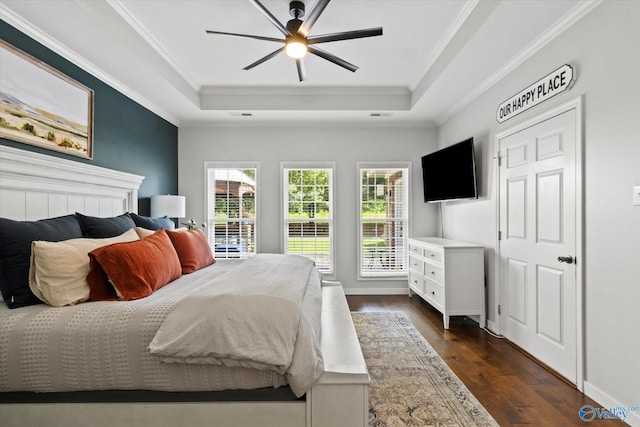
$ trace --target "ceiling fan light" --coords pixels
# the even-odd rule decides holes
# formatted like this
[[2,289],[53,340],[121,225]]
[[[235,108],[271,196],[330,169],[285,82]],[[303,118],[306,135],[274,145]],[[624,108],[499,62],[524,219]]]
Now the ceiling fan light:
[[286,54],[290,57],[295,59],[299,59],[304,57],[307,53],[307,45],[303,42],[293,40],[295,41],[289,41],[286,45]]

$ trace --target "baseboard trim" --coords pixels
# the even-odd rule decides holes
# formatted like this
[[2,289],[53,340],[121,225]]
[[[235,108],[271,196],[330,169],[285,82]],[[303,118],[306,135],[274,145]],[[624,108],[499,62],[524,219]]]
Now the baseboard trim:
[[[608,394],[587,381],[584,381],[584,394],[597,402],[601,407],[606,409],[626,407],[629,406],[624,405]],[[629,412],[624,422],[629,425],[635,427],[640,427],[640,411],[635,411],[633,412]],[[638,402],[631,402],[634,404]]]
[[487,319],[487,329],[496,334],[500,335],[500,331],[497,323],[493,321]]
[[345,295],[408,295],[408,288],[344,288]]

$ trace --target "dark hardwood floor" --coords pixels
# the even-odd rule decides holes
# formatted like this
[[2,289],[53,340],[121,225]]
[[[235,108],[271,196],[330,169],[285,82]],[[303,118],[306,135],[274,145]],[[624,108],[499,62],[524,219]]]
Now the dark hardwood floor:
[[[400,311],[405,313],[417,329],[501,426],[518,426],[522,425],[545,426],[586,425],[578,416],[579,407],[586,404],[600,408],[598,404],[558,377],[512,345],[507,340],[494,337],[478,327],[477,323],[465,317],[451,317],[450,330],[444,330],[441,314],[417,296],[347,296],[351,311]],[[589,424],[604,422],[622,424],[621,422],[596,420]]]

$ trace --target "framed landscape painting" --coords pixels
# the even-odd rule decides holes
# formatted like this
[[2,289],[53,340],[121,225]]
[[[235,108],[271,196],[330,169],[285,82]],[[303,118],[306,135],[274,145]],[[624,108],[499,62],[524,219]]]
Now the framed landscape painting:
[[72,155],[92,159],[93,145],[93,91],[62,73],[5,42],[0,39],[0,137]]

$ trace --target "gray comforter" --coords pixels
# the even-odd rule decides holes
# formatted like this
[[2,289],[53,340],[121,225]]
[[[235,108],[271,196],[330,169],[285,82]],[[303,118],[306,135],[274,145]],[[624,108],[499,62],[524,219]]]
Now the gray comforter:
[[209,285],[192,292],[174,306],[149,345],[150,353],[160,355],[165,362],[174,363],[207,364],[270,370],[286,375],[292,391],[299,397],[319,379],[323,371],[323,362],[320,347],[320,319],[321,295],[320,286],[308,285],[311,274],[315,271],[312,261],[305,257],[290,255],[258,254],[232,270],[212,281]]
[[[229,389],[247,389],[285,386],[296,375],[297,358],[293,355],[291,365],[284,371],[246,367],[196,363],[165,363],[160,355],[152,354],[147,348],[171,311],[187,296],[213,286],[222,286],[219,280],[244,262],[236,260],[219,260],[216,264],[180,278],[143,299],[123,302],[90,302],[68,307],[51,307],[43,304],[10,310],[0,301],[0,392],[21,391],[53,392],[60,391],[105,390],[209,391]],[[300,321],[308,332],[321,314],[314,294],[320,294],[320,275],[314,268],[309,275],[302,303]],[[299,383],[312,384],[319,371],[315,369],[301,374],[311,376]],[[321,359],[315,358],[316,368],[322,369]],[[319,329],[314,333],[319,337]]]

